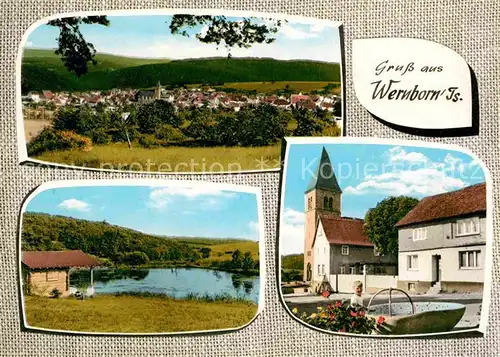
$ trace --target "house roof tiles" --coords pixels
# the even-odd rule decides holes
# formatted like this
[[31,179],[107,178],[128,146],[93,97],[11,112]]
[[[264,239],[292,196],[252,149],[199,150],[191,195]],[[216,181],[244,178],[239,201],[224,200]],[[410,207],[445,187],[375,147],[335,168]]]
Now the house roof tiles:
[[442,219],[467,215],[486,211],[486,183],[481,183],[458,190],[427,197],[423,199],[405,216],[394,226],[399,227]]

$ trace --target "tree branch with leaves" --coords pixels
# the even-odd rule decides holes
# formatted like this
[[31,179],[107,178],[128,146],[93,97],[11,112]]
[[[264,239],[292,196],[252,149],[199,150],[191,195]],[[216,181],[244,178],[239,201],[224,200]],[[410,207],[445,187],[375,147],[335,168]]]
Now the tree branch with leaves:
[[[270,44],[276,40],[275,36],[282,25],[283,20],[271,19],[258,19],[254,17],[244,18],[239,21],[230,20],[224,16],[214,16],[208,15],[200,16],[182,15],[173,15],[169,27],[171,34],[190,37],[188,30],[202,25],[204,31],[194,34],[200,43],[222,45],[228,50],[228,58],[231,58],[231,49],[235,47],[242,48],[249,48],[254,44]],[[105,26],[110,26],[110,20],[105,16],[90,16],[86,17],[67,17],[49,21],[47,25],[59,28],[58,47],[54,53],[60,56],[66,68],[79,77],[89,72],[88,64],[98,64],[95,58],[96,50],[94,45],[86,40],[80,30],[81,24],[97,24]]]

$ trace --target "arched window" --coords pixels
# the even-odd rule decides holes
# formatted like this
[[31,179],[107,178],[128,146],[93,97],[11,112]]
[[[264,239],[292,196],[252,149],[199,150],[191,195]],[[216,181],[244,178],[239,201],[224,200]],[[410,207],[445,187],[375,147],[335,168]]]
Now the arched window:
[[326,197],[324,197],[324,208],[327,209],[328,209],[328,198]]
[[329,200],[329,209],[332,210],[333,210],[333,198],[330,197]]
[[310,281],[312,277],[312,270],[311,263],[309,263],[307,264],[306,281]]
[[309,197],[308,200],[308,210],[311,210],[312,208],[312,197]]

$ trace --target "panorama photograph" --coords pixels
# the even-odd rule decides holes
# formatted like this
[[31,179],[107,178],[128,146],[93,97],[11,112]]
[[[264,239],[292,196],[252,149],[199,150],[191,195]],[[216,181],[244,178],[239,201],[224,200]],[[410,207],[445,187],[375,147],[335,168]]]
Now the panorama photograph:
[[260,197],[255,189],[231,188],[209,183],[180,185],[176,183],[99,184],[67,186],[45,185],[35,191],[28,199],[22,211],[20,234],[20,270],[24,326],[30,329],[79,333],[155,334],[232,330],[244,327],[256,317],[261,308],[263,281],[260,267],[262,254],[259,249],[262,232],[260,220]]
[[280,168],[281,139],[288,136],[341,136],[343,128],[342,110],[341,49],[338,23],[324,20],[273,18],[262,16],[234,16],[194,14],[110,14],[53,18],[39,22],[26,33],[18,68],[20,81],[18,124],[20,143],[20,160],[93,169],[158,172],[233,172],[271,170]]
[[289,313],[308,326],[328,332],[377,336],[426,335],[474,332],[484,333],[488,306],[492,231],[490,209],[487,205],[488,177],[480,161],[466,153],[453,149],[394,144],[390,141],[367,142],[360,139],[308,140],[304,142],[297,138],[288,140],[282,192],[279,245],[280,293]]

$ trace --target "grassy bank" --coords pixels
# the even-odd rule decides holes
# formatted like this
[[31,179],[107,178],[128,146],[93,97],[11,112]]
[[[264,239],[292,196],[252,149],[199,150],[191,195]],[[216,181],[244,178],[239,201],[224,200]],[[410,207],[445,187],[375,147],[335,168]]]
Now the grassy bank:
[[[243,170],[257,170],[279,168],[280,144],[262,147],[210,147],[194,148],[180,147],[150,148],[134,147],[130,151],[125,143],[115,143],[106,145],[94,146],[90,152],[70,150],[46,152],[33,158],[48,162],[95,168],[121,170],[161,172],[221,172],[225,171],[236,172]],[[263,160],[266,168],[259,164]]]
[[53,299],[29,296],[25,298],[25,309],[28,324],[33,327],[62,330],[87,332],[130,333],[149,333],[195,331],[219,329],[238,328],[251,321],[257,311],[257,304],[237,300],[231,301],[210,301],[191,299],[175,299],[157,296],[111,295],[99,295],[94,298],[86,300],[66,299]]

